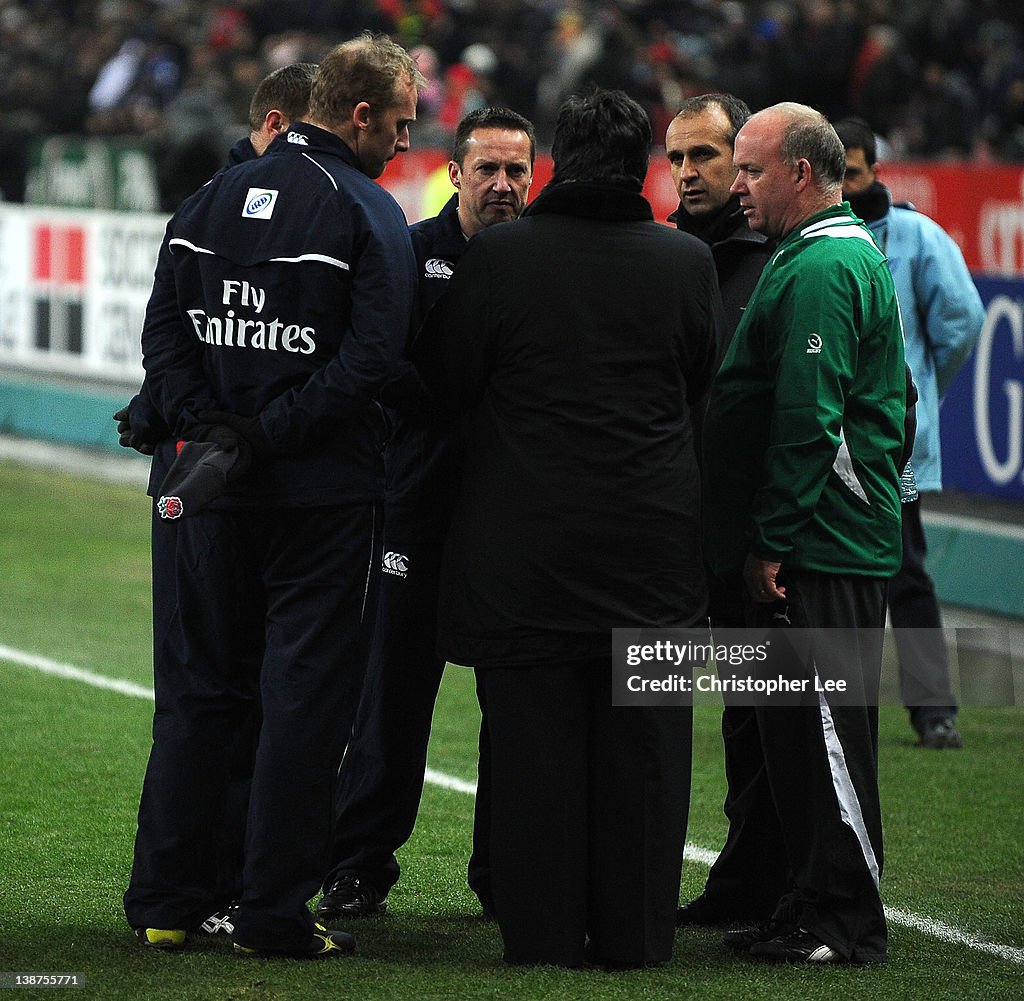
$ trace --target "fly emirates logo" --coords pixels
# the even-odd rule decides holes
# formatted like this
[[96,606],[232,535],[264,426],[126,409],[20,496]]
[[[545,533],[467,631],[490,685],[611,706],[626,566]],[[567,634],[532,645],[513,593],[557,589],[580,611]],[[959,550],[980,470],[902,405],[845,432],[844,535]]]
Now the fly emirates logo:
[[286,323],[279,318],[267,319],[260,318],[252,319],[236,315],[236,308],[255,313],[258,318],[266,305],[266,291],[244,281],[222,280],[222,304],[227,308],[222,316],[210,315],[201,309],[191,309],[187,311],[199,340],[207,344],[272,351],[282,350],[290,353],[308,355],[316,351],[316,331],[312,327]]

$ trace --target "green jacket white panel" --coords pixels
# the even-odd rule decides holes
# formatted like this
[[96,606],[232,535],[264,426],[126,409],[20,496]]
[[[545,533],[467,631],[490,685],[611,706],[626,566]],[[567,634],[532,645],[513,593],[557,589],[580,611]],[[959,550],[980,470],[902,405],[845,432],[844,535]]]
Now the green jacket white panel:
[[902,328],[894,285],[884,257],[867,230],[843,203],[813,216],[783,239],[757,285],[712,388],[704,428],[705,554],[716,574],[739,571],[748,552],[765,559],[820,572],[889,577],[901,564],[900,511],[897,466],[903,441],[906,393]]

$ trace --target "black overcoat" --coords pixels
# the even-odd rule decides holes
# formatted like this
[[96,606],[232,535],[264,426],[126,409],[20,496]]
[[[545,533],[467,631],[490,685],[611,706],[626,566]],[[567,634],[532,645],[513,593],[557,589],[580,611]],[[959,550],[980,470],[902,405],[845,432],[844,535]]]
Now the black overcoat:
[[655,222],[649,205],[640,194],[608,186],[566,182],[546,187],[517,223],[493,227],[475,236],[413,348],[413,357],[438,400],[453,410],[468,411],[468,453],[444,556],[439,614],[439,653],[455,663],[478,666],[531,664],[610,656],[612,627],[688,627],[704,615],[705,589],[699,542],[699,480],[689,408],[704,395],[714,370],[722,321],[721,301],[712,254],[700,240]]

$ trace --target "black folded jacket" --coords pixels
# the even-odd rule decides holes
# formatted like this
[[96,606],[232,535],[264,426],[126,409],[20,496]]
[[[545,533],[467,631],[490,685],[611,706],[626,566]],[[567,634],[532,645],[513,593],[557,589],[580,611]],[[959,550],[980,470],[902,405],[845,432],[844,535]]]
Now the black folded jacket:
[[239,459],[240,453],[237,448],[227,449],[216,443],[189,441],[181,444],[177,457],[164,479],[158,500],[158,508],[161,518],[170,520],[197,515],[213,500],[225,493],[229,483],[229,475]]

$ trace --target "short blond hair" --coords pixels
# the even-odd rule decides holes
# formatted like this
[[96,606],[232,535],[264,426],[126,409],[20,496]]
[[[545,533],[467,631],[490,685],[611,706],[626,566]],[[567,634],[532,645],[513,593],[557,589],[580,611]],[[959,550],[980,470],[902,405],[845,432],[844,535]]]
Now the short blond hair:
[[401,88],[412,84],[419,88],[425,86],[426,81],[409,53],[387,36],[367,31],[355,38],[342,43],[330,51],[320,62],[313,78],[309,103],[309,119],[330,128],[337,128],[347,121],[356,105],[364,101],[377,111],[386,111],[398,102]]

